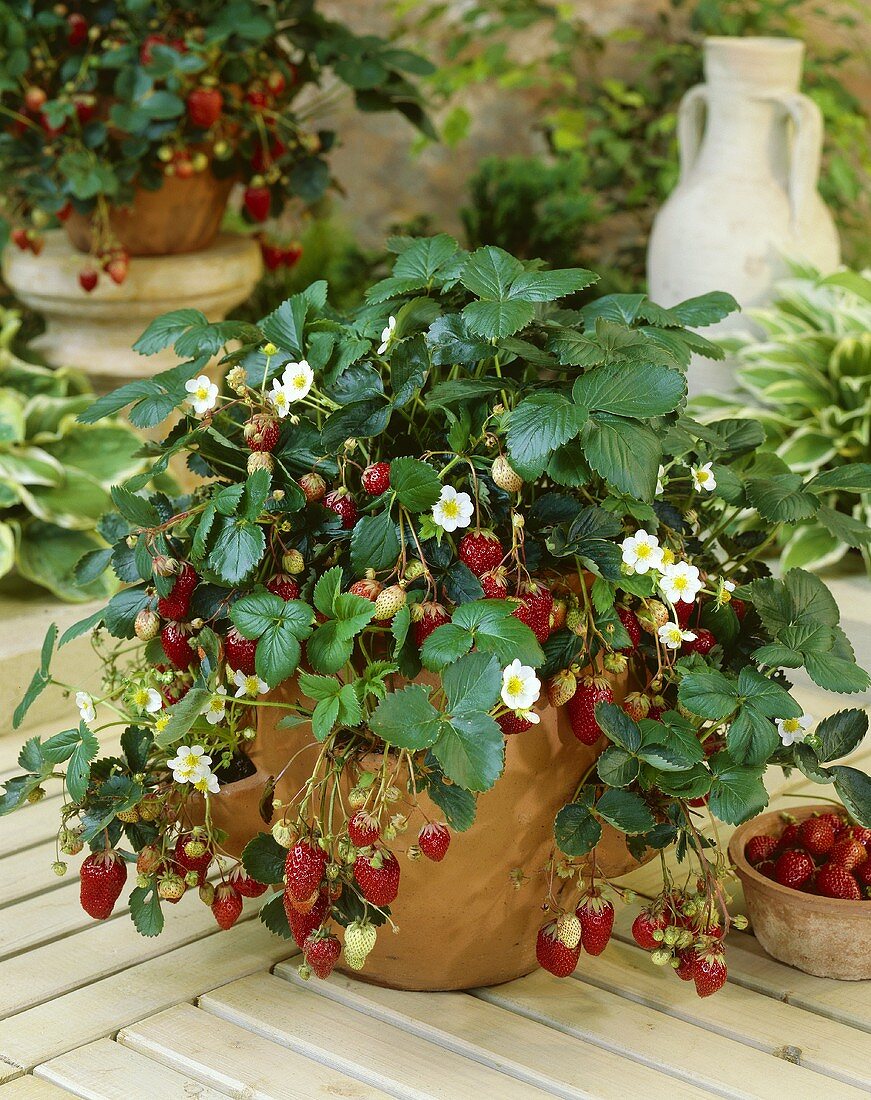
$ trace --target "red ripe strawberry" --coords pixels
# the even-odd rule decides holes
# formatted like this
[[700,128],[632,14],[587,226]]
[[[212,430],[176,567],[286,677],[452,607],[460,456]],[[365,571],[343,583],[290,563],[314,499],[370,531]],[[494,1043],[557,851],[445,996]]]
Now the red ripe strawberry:
[[25,251],[29,249],[29,239],[26,230],[20,227],[18,227],[12,230],[11,237],[12,240],[20,250]]
[[[840,823],[840,829],[836,827],[835,830],[836,836],[842,831],[844,836],[857,840],[867,848],[871,843],[871,828],[855,825],[844,828],[844,822],[839,819]],[[835,815],[822,815],[828,817],[837,816]]]
[[198,836],[193,834],[184,834],[178,838],[175,846],[174,855],[175,862],[184,872],[191,871],[202,874],[209,868],[213,858],[213,854],[206,842]]
[[200,87],[195,89],[188,95],[186,103],[188,116],[193,126],[202,129],[209,129],[217,122],[221,115],[223,107],[223,96],[217,88],[209,87]]
[[243,865],[239,863],[230,873],[228,880],[241,897],[254,898],[261,896],[268,888],[266,884],[260,882],[248,875]]
[[439,627],[450,622],[450,616],[442,605],[432,602],[425,602],[418,605],[420,616],[413,624],[415,642],[419,649],[428,637]]
[[746,602],[740,598],[732,597],[730,604],[740,622],[742,622],[746,614]]
[[650,908],[646,908],[641,910],[634,920],[631,931],[635,941],[640,947],[650,951],[658,949],[662,943],[653,938],[653,933],[658,930],[664,931],[669,925],[669,920],[664,912],[658,912]]
[[280,573],[274,575],[267,581],[265,586],[270,592],[279,596],[285,601],[298,599],[300,591],[299,584],[290,574]]
[[780,837],[780,848],[785,849],[794,846],[798,841],[798,823],[792,821],[787,824]]
[[283,251],[279,246],[264,240],[260,240],[260,246],[261,254],[264,265],[268,271],[273,272],[282,266]]
[[302,901],[310,897],[319,887],[323,878],[327,862],[327,854],[316,844],[308,840],[299,840],[288,851],[285,862],[285,874],[286,888],[291,897],[297,901]]
[[685,948],[680,949],[675,953],[675,957],[679,960],[679,964],[675,969],[675,973],[682,981],[688,981],[693,980],[696,961],[696,952],[694,946],[690,946]]
[[495,719],[502,730],[503,734],[510,735],[521,733],[530,729],[533,723],[511,711]]
[[769,860],[778,847],[779,843],[777,838],[769,835],[759,835],[751,838],[745,846],[744,856],[751,864],[755,866],[764,861]]
[[380,827],[377,819],[363,809],[356,811],[349,820],[348,825],[349,838],[354,846],[359,848],[368,847],[374,845],[380,835]]
[[540,929],[537,935],[536,948],[536,957],[540,966],[556,977],[568,977],[577,966],[583,945],[579,942],[575,948],[569,948],[557,937],[556,922],[552,921]]
[[687,603],[679,601],[674,605],[674,609],[677,621],[682,629],[686,628],[697,607],[697,603]]
[[164,34],[151,34],[145,38],[140,49],[140,63],[146,66],[152,63],[153,57],[153,47],[156,45],[167,45],[167,40]]
[[684,652],[697,653],[704,656],[710,652],[717,643],[717,640],[711,631],[701,627],[697,627],[692,629],[696,635],[696,639],[683,643]]
[[331,933],[323,935],[313,932],[305,940],[303,946],[303,952],[306,962],[318,978],[325,979],[330,975],[341,952],[341,944],[337,937]]
[[390,486],[390,464],[386,462],[379,462],[366,467],[361,476],[362,487],[367,494],[377,496],[387,491]]
[[169,595],[158,598],[157,609],[159,614],[162,618],[179,622],[187,618],[192,594],[200,578],[194,569],[189,563],[185,562],[173,585]]
[[589,955],[598,956],[603,952],[611,937],[615,914],[613,904],[602,896],[598,890],[594,890],[581,900],[575,914],[581,922],[583,948]]
[[85,858],[80,869],[80,899],[82,907],[89,916],[99,920],[105,919],[110,916],[126,882],[127,870],[124,860],[113,850],[91,853]]
[[623,626],[629,635],[631,644],[620,651],[623,653],[628,654],[634,651],[640,643],[642,630],[637,615],[631,609],[623,607],[617,607],[617,614]]
[[451,840],[450,832],[446,824],[432,822],[422,826],[418,836],[418,846],[425,857],[435,862],[441,862],[448,850]]
[[251,219],[256,222],[265,222],[270,214],[271,196],[269,189],[264,186],[253,186],[246,188],[243,197],[244,207]]
[[309,934],[321,926],[327,916],[330,906],[329,897],[326,891],[320,892],[314,906],[308,913],[300,913],[293,905],[286,889],[283,896],[285,911],[291,932],[296,943],[301,949]]
[[324,498],[324,506],[341,518],[343,529],[350,529],[354,527],[358,517],[358,511],[355,502],[346,489],[340,488],[327,494]]
[[374,603],[377,599],[383,589],[382,583],[373,577],[368,577],[355,581],[349,588],[349,592],[367,599]]
[[531,627],[539,643],[544,645],[550,634],[550,620],[553,607],[553,597],[550,591],[539,582],[532,581],[524,587],[522,594],[526,605],[532,616]]
[[756,866],[756,870],[771,880],[775,880],[776,864],[773,859],[768,859],[763,861]]
[[595,706],[601,702],[613,702],[613,692],[608,682],[600,678],[586,678],[579,681],[577,690],[567,705],[567,709],[572,729],[578,740],[587,745],[594,745],[603,734],[595,716]]
[[79,13],[74,12],[67,15],[67,40],[68,44],[72,49],[76,49],[84,43],[88,37],[88,25],[87,21],[83,15]]
[[106,266],[105,269],[111,280],[117,285],[121,285],[126,279],[129,268],[129,259],[124,255],[119,255],[112,258]]
[[829,862],[838,865],[850,873],[868,859],[868,854],[864,846],[860,841],[849,836],[844,836],[836,841],[829,851]]
[[775,879],[779,884],[797,890],[814,872],[814,862],[807,853],[794,849],[790,849],[783,853],[777,860],[775,866]]
[[303,249],[301,244],[295,241],[282,250],[282,265],[287,268],[293,268],[303,255]]
[[246,675],[253,675],[255,671],[255,659],[257,644],[257,640],[246,639],[234,627],[230,627],[224,639],[224,654],[226,662],[234,671],[240,670]]
[[507,576],[506,570],[502,567],[498,567],[482,574],[479,579],[483,589],[485,598],[492,599],[502,599],[506,597],[508,593]]
[[855,877],[860,886],[866,888],[866,892],[871,886],[871,859],[868,859],[858,867],[855,872]]
[[269,106],[271,99],[270,95],[262,89],[252,88],[246,94],[245,98],[248,105],[257,111],[261,111]]
[[498,538],[491,530],[477,530],[466,533],[459,542],[458,549],[458,555],[461,561],[478,577],[485,573],[498,567],[504,556],[504,550]]
[[326,483],[320,475],[313,471],[301,476],[298,480],[298,484],[302,491],[306,499],[307,503],[314,503],[323,499],[326,492]]
[[511,615],[530,628],[536,634],[536,627],[538,623],[538,619],[532,607],[524,599],[517,605]]
[[723,949],[717,945],[709,948],[697,955],[693,968],[693,977],[697,993],[701,997],[707,997],[720,990],[727,980],[727,969]]
[[805,850],[813,857],[818,857],[822,856],[831,850],[835,842],[835,833],[830,823],[818,817],[811,817],[801,823],[798,832],[798,841]]
[[222,883],[217,886],[211,908],[213,914],[219,926],[224,930],[230,929],[238,919],[242,912],[243,906],[242,897],[234,887],[228,883]]
[[266,414],[259,414],[252,417],[245,425],[243,429],[243,435],[248,448],[254,452],[269,452],[273,451],[279,439],[280,433],[280,426],[276,419]]
[[[358,855],[353,866],[353,873],[363,897],[373,905],[381,907],[391,904],[395,899],[398,893],[400,877],[400,866],[394,855],[390,851],[381,849],[374,856]],[[377,862],[380,858],[381,867],[373,865],[373,860]]]
[[861,900],[861,893],[858,883],[851,873],[843,866],[830,861],[822,866],[816,874],[816,887],[819,894],[825,897],[847,900]]
[[197,654],[190,644],[189,640],[190,628],[186,624],[170,621],[164,625],[161,631],[161,644],[168,661],[176,668],[185,670],[197,660]]
[[255,173],[262,174],[286,153],[287,149],[284,143],[275,137],[267,147],[262,143],[258,145],[251,157],[251,166]]
[[266,84],[269,90],[273,96],[280,96],[285,90],[287,83],[285,76],[280,70],[274,69],[267,75]]

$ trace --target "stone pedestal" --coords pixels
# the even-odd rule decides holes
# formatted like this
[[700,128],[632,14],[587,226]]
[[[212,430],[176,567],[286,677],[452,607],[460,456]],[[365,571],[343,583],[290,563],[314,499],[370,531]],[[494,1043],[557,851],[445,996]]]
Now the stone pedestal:
[[40,257],[8,247],[3,257],[3,278],[10,289],[26,306],[44,315],[47,330],[30,345],[51,364],[74,366],[86,372],[99,392],[138,378],[148,377],[179,362],[172,350],[145,357],[134,352],[131,347],[151,320],[162,313],[181,308],[198,308],[212,321],[221,320],[250,294],[262,272],[259,245],[247,237],[222,233],[209,248],[199,252],[172,256],[135,258],[131,262],[127,279],[120,287],[103,275],[96,289],[88,295],[78,284],[78,273],[88,260],[72,248],[62,230],[46,233],[45,247]]

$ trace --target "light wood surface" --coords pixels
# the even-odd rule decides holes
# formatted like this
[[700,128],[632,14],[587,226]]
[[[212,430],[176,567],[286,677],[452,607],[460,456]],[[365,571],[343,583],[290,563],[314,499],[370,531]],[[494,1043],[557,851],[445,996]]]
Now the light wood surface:
[[[791,969],[766,956],[750,932],[731,932],[728,942],[729,983],[717,996],[703,1000],[666,970],[657,969],[630,938],[635,906],[618,907],[614,939],[602,957],[583,956],[573,977],[560,981],[540,972],[502,986],[463,993],[419,994],[389,990],[337,975],[326,982],[301,980],[295,946],[271,936],[255,917],[259,901],[249,901],[238,925],[224,934],[194,894],[168,910],[166,931],[159,939],[141,939],[122,905],[106,922],[93,922],[79,907],[76,857],[64,879],[52,874],[60,798],[54,794],[0,824],[0,1100],[53,1100],[70,1095],[94,1100],[164,1100],[229,1097],[263,1100],[386,1097],[449,1100],[533,1100],[538,1097],[667,1100],[712,1096],[751,1100],[833,1100],[871,1094],[871,984],[827,981]],[[836,588],[847,629],[864,664],[871,664],[871,584],[860,578],[838,578]],[[831,797],[832,790],[809,783],[802,775],[772,772],[767,781],[772,807],[789,808],[807,795]],[[871,696],[835,698],[802,681],[795,690],[804,707],[818,718],[842,706],[869,705]],[[23,736],[50,736],[75,718],[68,701],[50,703],[35,714]],[[41,637],[0,646],[0,678],[7,667],[19,679],[24,660]],[[626,881],[642,898],[660,890],[659,862],[641,868]],[[0,781],[16,773],[20,735],[0,735]],[[871,760],[871,744],[854,758],[866,768]],[[744,900],[736,883],[733,909],[740,912]],[[719,825],[722,840],[732,829]]]

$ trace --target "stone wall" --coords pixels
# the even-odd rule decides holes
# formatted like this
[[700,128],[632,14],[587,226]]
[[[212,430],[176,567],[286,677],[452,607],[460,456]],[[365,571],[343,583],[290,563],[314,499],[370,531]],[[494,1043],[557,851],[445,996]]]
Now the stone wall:
[[[344,213],[365,242],[379,244],[388,228],[422,213],[431,213],[436,228],[457,231],[460,225],[458,211],[465,198],[465,182],[480,159],[489,155],[529,153],[537,148],[528,104],[521,95],[478,87],[469,105],[475,120],[470,139],[453,149],[431,145],[416,156],[409,155],[415,132],[403,119],[390,115],[363,115],[353,112],[349,101],[329,119],[340,129],[341,145],[332,158],[336,174],[346,190]],[[572,0],[578,11],[603,33],[628,24],[654,29],[657,11],[669,7],[667,0]],[[359,32],[386,33],[388,0],[329,0],[324,9],[335,18],[344,19]],[[614,49],[606,59],[605,70],[624,75],[632,70],[634,48]],[[868,67],[856,66],[848,81],[855,92],[871,107],[871,77]],[[536,41],[530,36],[521,44],[524,50],[536,50]],[[871,24],[865,34],[866,47],[871,53]],[[827,29],[820,23],[823,38]]]

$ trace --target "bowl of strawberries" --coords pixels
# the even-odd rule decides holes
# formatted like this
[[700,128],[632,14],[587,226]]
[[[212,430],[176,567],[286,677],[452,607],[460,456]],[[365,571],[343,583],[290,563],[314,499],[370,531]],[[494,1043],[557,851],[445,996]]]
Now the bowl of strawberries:
[[871,910],[871,829],[852,823],[844,807],[828,803],[763,814],[736,829],[728,849],[742,886],[754,933],[765,950],[776,959],[814,975],[844,980],[871,979],[871,962],[867,950],[867,931]]

